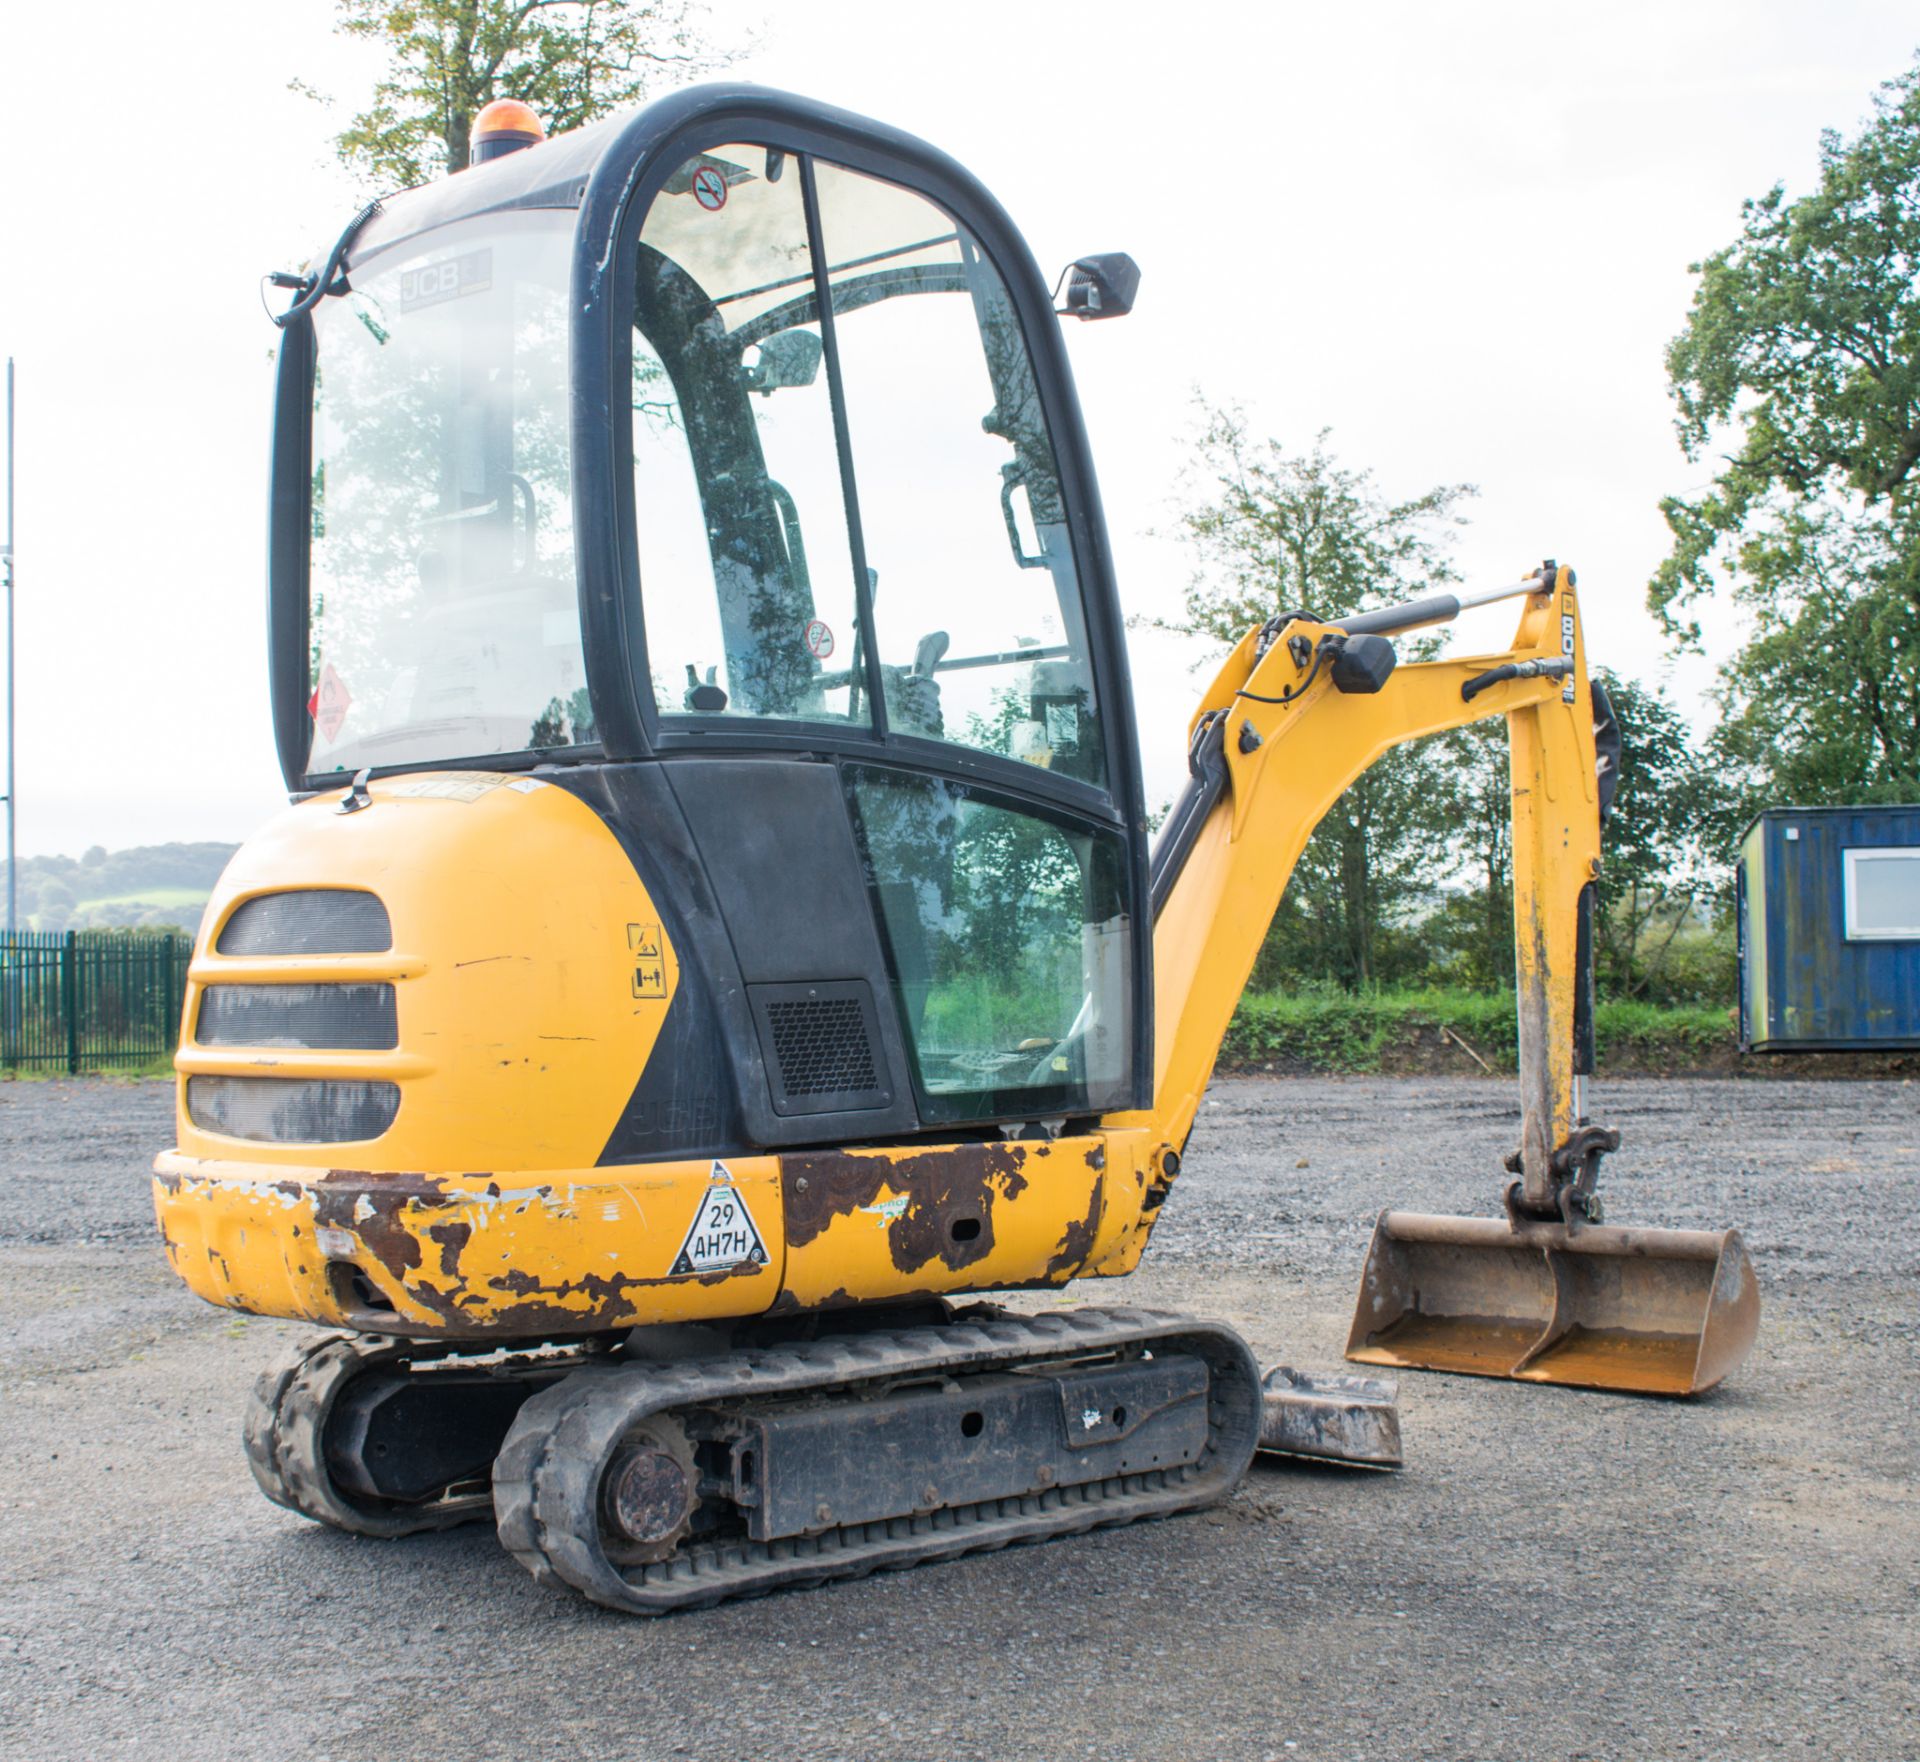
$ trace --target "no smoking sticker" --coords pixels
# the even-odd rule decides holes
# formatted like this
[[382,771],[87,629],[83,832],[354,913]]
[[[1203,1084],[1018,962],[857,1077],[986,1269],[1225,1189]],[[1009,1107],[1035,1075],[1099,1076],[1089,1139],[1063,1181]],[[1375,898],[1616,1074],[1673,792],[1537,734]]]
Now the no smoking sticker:
[[835,648],[835,636],[827,623],[815,618],[805,628],[805,642],[809,651],[815,658],[824,659],[830,657]]
[[762,1266],[768,1261],[764,1244],[742,1194],[734,1184],[732,1174],[718,1159],[712,1163],[709,1186],[704,1193],[669,1276]]
[[715,166],[703,165],[693,174],[691,188],[696,200],[703,209],[715,213],[724,207],[727,199],[727,180],[724,172]]

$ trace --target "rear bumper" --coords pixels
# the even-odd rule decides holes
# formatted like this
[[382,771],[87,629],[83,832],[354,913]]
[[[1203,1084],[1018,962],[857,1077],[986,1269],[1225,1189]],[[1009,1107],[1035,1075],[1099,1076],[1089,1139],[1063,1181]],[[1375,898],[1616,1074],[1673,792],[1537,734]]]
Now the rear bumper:
[[[192,1290],[211,1303],[241,1311],[406,1336],[531,1338],[760,1313],[780,1291],[784,1270],[784,1227],[776,1158],[504,1174],[388,1173],[197,1158],[169,1150],[155,1159],[153,1188],[157,1220],[172,1268]],[[716,1270],[675,1274],[674,1265],[716,1176],[739,1195],[754,1219],[764,1257]]]

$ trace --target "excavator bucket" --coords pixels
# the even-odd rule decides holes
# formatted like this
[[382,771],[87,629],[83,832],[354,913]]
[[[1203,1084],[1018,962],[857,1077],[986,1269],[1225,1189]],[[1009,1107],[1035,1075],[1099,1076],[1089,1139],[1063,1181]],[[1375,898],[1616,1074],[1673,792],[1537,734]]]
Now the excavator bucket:
[[1738,1232],[1628,1228],[1454,1217],[1387,1211],[1379,1217],[1370,1246],[1346,1356],[1353,1361],[1639,1393],[1689,1396],[1712,1388],[1741,1363],[1756,1337],[1759,1315],[1758,1282]]

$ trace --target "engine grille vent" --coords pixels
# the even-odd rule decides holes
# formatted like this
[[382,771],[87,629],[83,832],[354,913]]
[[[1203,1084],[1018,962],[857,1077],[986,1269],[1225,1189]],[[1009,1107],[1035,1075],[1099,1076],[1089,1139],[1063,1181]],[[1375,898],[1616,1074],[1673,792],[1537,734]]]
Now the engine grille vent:
[[188,1077],[186,1091],[187,1111],[192,1122],[205,1131],[261,1142],[342,1143],[376,1139],[392,1125],[401,1099],[398,1085],[387,1081],[277,1078],[198,1074]]
[[873,1063],[858,1001],[850,997],[822,1001],[800,1000],[768,1004],[767,1013],[784,1087],[790,1096],[807,1096],[869,1090],[875,1086]]
[[867,1109],[888,1106],[892,1097],[876,1050],[877,1034],[870,989],[865,982],[750,986],[776,1113],[794,1114]]
[[304,889],[261,895],[243,902],[222,927],[215,950],[223,956],[254,956],[375,953],[391,950],[392,936],[388,912],[379,897],[365,891],[341,889]]
[[259,1046],[340,1050],[390,1050],[398,1046],[395,988],[389,983],[209,985],[202,993],[194,1036],[201,1046]]

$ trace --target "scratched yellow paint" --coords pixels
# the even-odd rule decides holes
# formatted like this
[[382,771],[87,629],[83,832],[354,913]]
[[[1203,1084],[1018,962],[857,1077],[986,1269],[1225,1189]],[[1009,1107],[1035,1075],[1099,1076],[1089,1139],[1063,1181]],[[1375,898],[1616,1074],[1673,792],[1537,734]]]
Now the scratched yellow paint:
[[[800,1154],[787,1159],[790,1237],[786,1273],[786,1291],[802,1308],[903,1295],[980,1290],[1027,1284],[1063,1284],[1082,1270],[1096,1244],[1106,1192],[1105,1147],[1099,1135],[1053,1141],[857,1150],[818,1160]],[[969,1172],[944,1196],[941,1169],[958,1165]],[[975,1180],[972,1165],[984,1160],[994,1165]],[[958,1237],[954,1226],[970,1224],[974,1233]],[[825,1211],[824,1227],[811,1233]]]
[[[527,1335],[750,1315],[766,1309],[780,1289],[784,1254],[777,1158],[728,1158],[718,1183],[713,1162],[431,1178],[342,1174],[317,1167],[275,1168],[167,1153],[156,1161],[155,1207],[171,1264],[193,1291],[214,1304],[330,1324],[418,1333]],[[718,1184],[743,1200],[767,1255],[764,1262],[675,1277],[673,1268],[705,1194]],[[391,1315],[355,1301],[352,1273],[392,1306]]]

